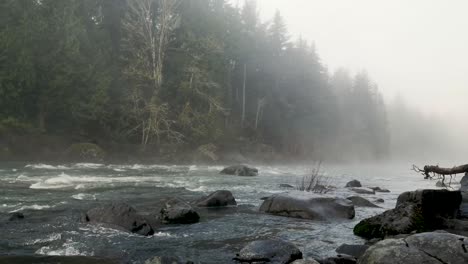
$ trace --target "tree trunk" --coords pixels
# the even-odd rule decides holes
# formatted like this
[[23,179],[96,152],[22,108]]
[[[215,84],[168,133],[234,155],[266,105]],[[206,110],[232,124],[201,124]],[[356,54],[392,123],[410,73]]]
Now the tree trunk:
[[435,173],[441,175],[452,175],[457,174],[468,173],[468,164],[464,164],[466,165],[457,166],[452,168],[442,168],[438,166],[430,166],[428,165],[424,166],[424,170],[423,170],[426,177],[429,177],[429,173]]

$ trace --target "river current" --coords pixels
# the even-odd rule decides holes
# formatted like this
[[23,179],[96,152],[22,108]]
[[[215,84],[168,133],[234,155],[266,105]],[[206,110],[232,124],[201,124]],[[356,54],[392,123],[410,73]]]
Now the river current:
[[[391,193],[377,193],[373,195],[359,195],[373,201],[381,197],[385,201],[380,208],[368,208],[356,207],[356,217],[352,220],[328,221],[312,221],[268,215],[258,213],[258,208],[262,202],[261,198],[278,193],[299,191],[283,188],[280,184],[297,185],[305,175],[309,174],[314,166],[256,166],[259,170],[259,177],[243,177],[220,175],[221,166],[181,165],[115,165],[82,163],[74,164],[43,164],[3,163],[0,167],[0,255],[38,255],[91,256],[117,258],[130,263],[141,263],[154,256],[175,256],[201,263],[230,263],[235,254],[249,241],[268,238],[279,238],[295,243],[307,257],[319,258],[335,255],[335,249],[343,243],[353,244],[365,242],[352,234],[352,229],[361,220],[395,206],[398,195],[405,191],[435,187],[435,181],[424,180],[422,176],[410,170],[411,164],[393,164],[323,165],[321,170],[333,185],[339,187],[328,195],[344,197],[357,195],[342,187],[350,180],[357,179],[365,186],[376,186],[389,189]],[[199,224],[163,226],[153,236],[144,237],[108,228],[84,224],[79,221],[82,213],[99,204],[114,201],[125,201],[146,215],[156,215],[165,198],[178,197],[188,201],[192,201],[217,190],[231,190],[238,203],[238,207],[219,210],[199,210],[201,217]],[[8,214],[19,211],[25,215],[25,220],[8,222]]]

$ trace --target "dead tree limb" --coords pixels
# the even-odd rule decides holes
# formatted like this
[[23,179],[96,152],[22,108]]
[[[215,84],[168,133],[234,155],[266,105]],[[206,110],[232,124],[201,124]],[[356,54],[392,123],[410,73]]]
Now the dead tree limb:
[[[450,168],[446,168],[440,167],[437,165],[435,166],[431,165],[427,165],[422,169],[421,169],[415,165],[413,165],[413,170],[424,175],[426,180],[427,179],[432,179],[437,176],[442,179],[442,184],[445,185],[445,176],[450,176],[450,181],[449,186],[451,182],[453,175],[465,173],[466,174],[468,174],[468,164],[464,164],[466,165],[457,166]],[[434,174],[433,175],[432,177],[430,173]]]

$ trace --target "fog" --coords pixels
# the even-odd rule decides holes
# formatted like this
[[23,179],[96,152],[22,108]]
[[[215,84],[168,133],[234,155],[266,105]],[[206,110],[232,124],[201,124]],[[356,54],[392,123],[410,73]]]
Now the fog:
[[[468,2],[459,0],[449,2],[440,0],[388,1],[362,0],[349,1],[339,0],[322,1],[310,0],[259,0],[258,4],[261,16],[266,20],[278,9],[284,18],[293,39],[299,36],[314,42],[323,63],[327,65],[330,72],[342,66],[355,72],[365,69],[378,85],[384,96],[388,108],[392,130],[392,143],[394,156],[419,155],[423,158],[433,157],[435,159],[451,156],[456,157],[462,153],[467,154],[468,144],[464,138],[468,132],[468,126],[465,121],[468,116],[466,101],[468,97],[468,79],[466,61],[468,61],[468,35],[464,33],[468,27],[468,18],[466,14]],[[411,121],[396,117],[394,111],[404,103],[407,110],[413,112]]]

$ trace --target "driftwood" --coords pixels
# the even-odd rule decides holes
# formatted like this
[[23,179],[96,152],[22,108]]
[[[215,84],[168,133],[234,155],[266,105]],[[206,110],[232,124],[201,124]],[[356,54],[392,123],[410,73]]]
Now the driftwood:
[[421,169],[415,165],[413,165],[413,170],[424,175],[426,180],[427,179],[433,179],[437,177],[437,178],[442,179],[442,185],[446,186],[445,185],[445,176],[450,176],[450,180],[449,187],[451,182],[453,175],[465,173],[466,174],[468,174],[468,164],[464,164],[466,165],[456,166],[451,168],[447,168],[439,167],[438,165],[434,166],[430,165],[426,165],[423,169]]

